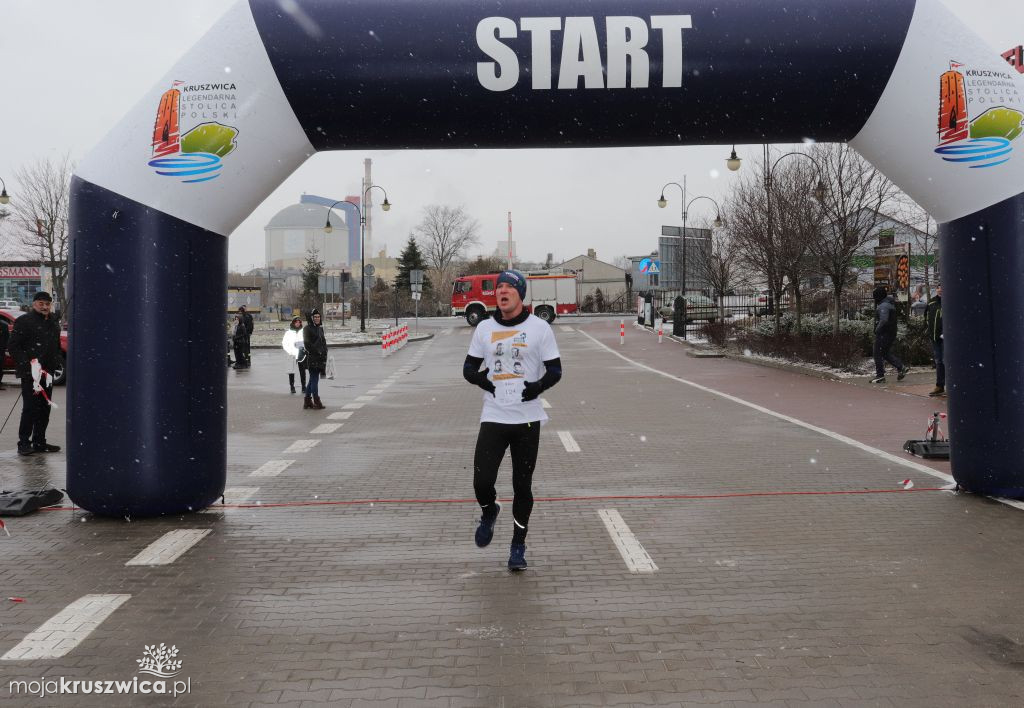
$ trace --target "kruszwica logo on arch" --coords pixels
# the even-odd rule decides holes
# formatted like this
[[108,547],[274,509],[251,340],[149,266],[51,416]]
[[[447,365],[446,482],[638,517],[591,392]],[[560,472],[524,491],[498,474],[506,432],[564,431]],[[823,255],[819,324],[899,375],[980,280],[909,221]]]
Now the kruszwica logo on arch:
[[[235,83],[186,84],[180,81],[174,81],[171,88],[164,92],[157,108],[152,141],[152,158],[148,163],[158,175],[177,178],[184,183],[201,183],[217,178],[220,174],[222,159],[235,150],[238,129],[221,121],[237,120],[237,91]],[[185,125],[191,126],[183,133]]]

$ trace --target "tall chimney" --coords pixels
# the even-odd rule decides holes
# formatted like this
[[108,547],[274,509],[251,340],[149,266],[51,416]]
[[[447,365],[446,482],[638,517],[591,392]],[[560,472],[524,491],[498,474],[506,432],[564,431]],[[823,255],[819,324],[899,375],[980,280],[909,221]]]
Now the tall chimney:
[[364,175],[362,192],[363,198],[361,202],[361,206],[365,220],[365,243],[366,253],[372,254],[374,251],[372,233],[372,216],[373,196],[372,191],[367,192],[373,184],[372,177],[372,159],[368,158],[364,160]]

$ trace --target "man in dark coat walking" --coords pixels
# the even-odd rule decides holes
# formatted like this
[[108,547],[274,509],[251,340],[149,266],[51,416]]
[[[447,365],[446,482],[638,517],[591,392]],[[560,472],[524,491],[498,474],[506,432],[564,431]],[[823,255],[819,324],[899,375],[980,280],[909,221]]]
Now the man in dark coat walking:
[[876,369],[876,377],[870,381],[875,384],[882,384],[886,382],[884,365],[887,361],[898,371],[897,380],[903,380],[909,370],[897,357],[891,353],[891,349],[897,338],[897,316],[895,299],[887,293],[886,287],[876,287],[873,292],[873,298],[876,305],[877,322],[875,327],[874,358]]
[[17,376],[21,378],[21,391],[23,406],[19,430],[18,454],[25,456],[38,452],[57,452],[61,447],[46,443],[46,430],[49,422],[52,393],[53,374],[61,364],[60,327],[58,320],[51,314],[52,298],[47,292],[39,292],[34,297],[30,311],[16,320],[8,344],[8,348],[17,365]]

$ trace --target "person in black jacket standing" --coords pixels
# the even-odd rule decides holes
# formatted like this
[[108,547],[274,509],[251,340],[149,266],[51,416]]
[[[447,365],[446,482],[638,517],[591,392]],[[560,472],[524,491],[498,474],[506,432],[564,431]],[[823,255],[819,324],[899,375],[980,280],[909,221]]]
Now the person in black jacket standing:
[[21,378],[21,391],[23,406],[19,432],[18,455],[30,455],[36,452],[57,452],[61,447],[46,443],[46,429],[49,422],[53,381],[52,374],[60,365],[60,326],[56,317],[51,315],[52,299],[47,292],[39,292],[34,296],[31,311],[16,320],[9,341],[8,348],[17,365],[17,376]]
[[328,351],[325,333],[321,323],[321,315],[318,309],[313,309],[310,314],[309,323],[303,330],[303,342],[306,353],[306,366],[309,375],[303,409],[325,409],[319,395],[318,385],[320,377],[324,375],[327,363]]
[[242,362],[245,368],[251,368],[251,339],[254,329],[254,322],[252,317],[246,310],[245,306],[239,306],[238,313],[245,332],[245,336],[242,348],[243,357]]
[[933,347],[933,356],[936,368],[936,380],[935,387],[928,395],[932,397],[945,396],[945,372],[942,322],[941,285],[936,287],[935,295],[929,300],[925,312],[926,328]]

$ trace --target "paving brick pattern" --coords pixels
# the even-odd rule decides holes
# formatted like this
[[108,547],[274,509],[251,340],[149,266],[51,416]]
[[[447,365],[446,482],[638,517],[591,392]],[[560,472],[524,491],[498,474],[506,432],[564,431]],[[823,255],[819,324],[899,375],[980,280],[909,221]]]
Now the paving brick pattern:
[[[565,706],[615,705],[942,706],[1021,705],[1024,697],[1020,580],[1024,577],[1024,513],[983,498],[930,490],[938,481],[827,437],[640,369],[604,351],[581,332],[557,331],[566,377],[547,395],[552,423],[543,428],[535,494],[572,500],[538,502],[531,523],[527,572],[513,575],[504,568],[512,520],[503,514],[491,548],[475,548],[471,470],[480,401],[459,374],[471,330],[461,326],[383,360],[377,351],[339,350],[339,379],[321,384],[327,411],[301,411],[301,397],[289,395],[277,352],[255,352],[253,370],[229,375],[229,487],[260,487],[249,502],[259,506],[157,519],[114,520],[62,510],[11,521],[12,538],[1,537],[0,654],[86,593],[132,595],[64,658],[0,662],[0,700],[22,705]],[[824,390],[826,402],[797,416],[824,427],[831,412],[854,407],[886,417],[905,397],[773,371],[738,362],[695,360],[633,336],[621,351],[652,366],[783,409]],[[145,644],[175,644],[193,692],[183,696],[13,698],[6,682],[44,677],[131,679]],[[5,488],[60,478],[62,457],[16,459],[9,430],[1,436],[0,478]],[[597,512],[615,508],[659,568],[651,574],[630,574]],[[210,529],[209,535],[168,566],[124,566],[126,562],[170,530]],[[396,370],[410,370],[331,433],[311,435],[312,430]],[[249,476],[270,460],[295,460],[275,477]],[[582,330],[610,344],[613,322],[588,322]],[[292,442],[317,437],[321,444],[303,453],[282,453]],[[616,495],[694,495],[687,499],[597,499]],[[570,430],[582,451],[567,453],[556,431]],[[498,494],[511,497],[510,474],[503,468]],[[909,476],[916,490],[886,493]]]

